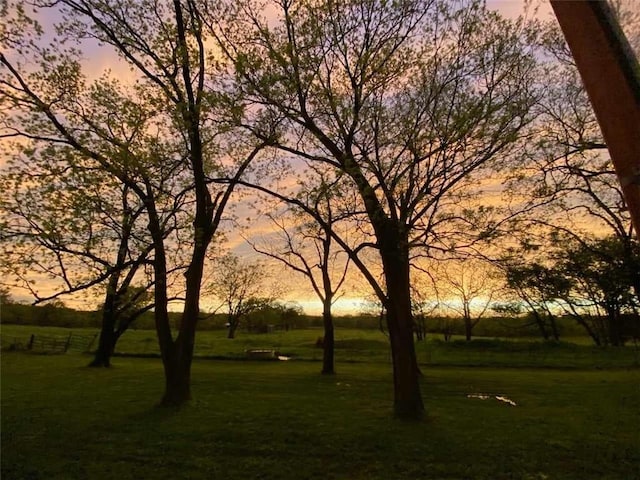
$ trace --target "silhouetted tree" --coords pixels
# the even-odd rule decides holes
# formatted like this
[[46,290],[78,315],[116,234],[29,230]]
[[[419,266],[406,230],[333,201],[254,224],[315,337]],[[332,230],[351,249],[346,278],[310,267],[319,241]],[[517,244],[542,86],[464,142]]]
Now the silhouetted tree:
[[[94,290],[101,285],[105,288],[99,345],[92,366],[109,366],[112,352],[118,339],[136,316],[127,315],[126,322],[116,306],[135,278],[146,292],[154,285],[146,270],[153,247],[151,240],[145,233],[145,208],[130,188],[106,172],[97,170],[79,159],[60,155],[60,159],[50,158],[51,149],[41,156],[30,147],[15,148],[13,157],[9,159],[7,168],[0,176],[0,188],[6,193],[0,201],[0,242],[5,246],[5,255],[0,265],[0,270],[19,287],[27,290],[34,296],[36,304],[74,293]],[[38,276],[45,278],[50,291],[41,294]],[[169,235],[175,224],[168,224],[165,234]]]
[[[394,376],[394,410],[397,417],[417,419],[424,413],[413,339],[409,253],[412,248],[452,250],[456,233],[470,233],[474,226],[465,222],[461,205],[469,196],[474,174],[511,154],[532,118],[531,108],[536,101],[536,59],[531,48],[536,35],[536,27],[506,20],[475,1],[455,3],[433,0],[386,2],[374,0],[324,1],[274,1],[265,6],[251,0],[224,3],[223,12],[213,11],[209,26],[216,32],[223,52],[235,63],[238,95],[246,99],[246,115],[263,122],[270,120],[280,134],[276,147],[283,156],[325,166],[342,174],[349,189],[354,192],[354,213],[371,240],[359,247],[351,246],[335,233],[334,238],[364,275],[385,308],[392,353]],[[382,281],[363,260],[364,249],[375,251],[383,274]],[[269,20],[261,16],[262,8],[269,8]],[[249,129],[256,131],[250,119],[246,121]]]
[[291,207],[290,215],[293,225],[288,228],[281,215],[269,215],[272,222],[277,228],[277,241],[272,238],[260,244],[254,241],[250,242],[255,251],[283,263],[288,268],[306,277],[315,293],[322,303],[323,331],[323,361],[321,374],[335,374],[334,346],[335,346],[332,306],[340,296],[339,292],[346,280],[349,261],[347,254],[342,250],[336,248],[332,234],[338,219],[332,203],[334,194],[332,186],[323,181],[319,186],[298,196],[316,215],[324,220],[323,224],[318,224],[313,217],[309,218],[303,211]]
[[551,268],[535,262],[530,264],[514,263],[504,265],[507,288],[514,292],[519,299],[525,304],[539,330],[542,337],[546,340],[550,339],[559,340],[556,315],[554,311],[554,304],[561,298],[565,297],[570,287],[570,283]]
[[633,256],[629,258],[626,245],[614,236],[605,238],[569,243],[559,251],[556,267],[558,274],[571,283],[571,289],[563,299],[568,306],[570,312],[586,329],[597,344],[608,344],[621,347],[629,336],[636,335],[640,329],[640,318],[638,314],[640,299],[634,284],[637,273],[640,269],[640,249],[636,241],[633,245]]
[[269,305],[274,301],[270,298],[265,296],[265,282],[268,276],[266,270],[262,264],[243,261],[236,256],[228,253],[218,258],[215,263],[214,274],[206,290],[223,303],[227,313],[228,338],[233,339],[242,320],[248,315]]
[[443,281],[448,295],[451,300],[448,307],[462,316],[465,329],[465,337],[467,341],[471,340],[473,329],[480,321],[491,305],[497,290],[497,285],[490,271],[490,265],[476,260],[466,259],[455,266],[451,266],[444,271]]
[[[63,0],[56,2],[32,2],[40,10],[32,16],[27,8],[19,8],[14,1],[2,4],[4,20],[0,33],[0,95],[12,108],[2,110],[4,135],[24,139],[42,159],[47,152],[60,158],[78,158],[96,171],[106,172],[132,191],[145,210],[147,233],[153,246],[154,316],[165,377],[164,405],[181,405],[191,397],[190,379],[203,273],[207,249],[218,231],[223,214],[238,180],[244,175],[266,141],[249,141],[238,132],[231,137],[230,129],[235,122],[234,114],[226,104],[222,108],[215,93],[217,76],[227,66],[209,61],[200,1]],[[125,83],[108,73],[90,83],[83,73],[82,52],[72,46],[87,38],[96,40],[130,67],[131,82]],[[174,260],[184,255],[183,313],[174,337],[168,315],[170,273]],[[176,205],[184,205],[179,209],[188,226],[171,239],[167,238],[167,226]],[[48,42],[44,30],[35,19],[53,12],[62,20],[56,27],[56,38]],[[224,186],[212,182],[218,174],[231,180]]]

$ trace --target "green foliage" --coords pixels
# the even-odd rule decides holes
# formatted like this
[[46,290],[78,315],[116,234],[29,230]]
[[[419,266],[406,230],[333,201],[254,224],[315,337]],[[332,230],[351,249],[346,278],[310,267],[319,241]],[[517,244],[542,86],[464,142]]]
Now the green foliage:
[[8,288],[0,286],[0,308],[5,305],[8,305],[14,303]]
[[640,306],[639,298],[640,292],[633,289],[640,287],[639,279],[640,275],[640,247],[636,241],[622,242],[619,238],[611,236],[602,238],[569,243],[566,248],[559,252],[559,269],[561,274],[565,275],[566,281],[573,283],[573,287],[581,291],[586,299],[591,300],[603,306],[610,304],[621,310],[629,309]]
[[[5,354],[2,363],[2,478],[7,480],[89,478],[96,480],[153,478],[159,480],[224,478],[230,480],[253,478],[286,480],[393,479],[437,478],[487,480],[503,479],[616,480],[635,478],[640,459],[638,370],[588,371],[439,368],[423,369],[427,420],[414,425],[391,421],[390,366],[368,364],[338,365],[338,377],[320,377],[315,365],[302,362],[194,362],[194,393],[197,400],[181,410],[151,408],[149,399],[157,399],[163,385],[162,366],[156,359],[117,359],[117,368],[98,370],[77,367],[85,360],[73,355],[51,357]],[[515,408],[492,399],[466,398],[471,393],[503,394],[517,403]]]
[[[552,243],[542,256],[527,259],[526,247],[502,261],[508,288],[514,292],[543,331],[550,322],[554,332],[558,332],[557,321],[558,311],[572,317],[597,344],[621,345],[627,340],[640,337],[640,318],[637,311],[640,306],[640,250],[636,240],[615,236],[595,237],[581,237],[555,232],[551,237]],[[514,305],[506,303],[497,309],[507,312]]]
[[[20,304],[2,305],[0,321],[3,325],[25,325],[78,328],[97,327],[100,323],[100,311],[83,311],[66,308],[57,311],[50,307],[37,306]],[[321,329],[323,324],[322,316],[303,315],[294,305],[274,302],[248,315],[245,330],[256,333],[263,332],[266,325],[273,325],[275,330],[286,330],[286,324],[291,329]],[[518,338],[539,337],[539,331],[529,315],[514,317],[501,316],[487,317],[485,321],[477,325],[475,332],[480,337]],[[464,324],[461,318],[429,316],[425,319],[426,331],[430,337],[440,337],[445,330],[454,335],[464,335]],[[336,328],[380,332],[380,317],[362,314],[334,317]],[[228,316],[222,313],[212,315],[202,313],[198,325],[198,331],[225,330]],[[563,316],[556,319],[560,336],[579,337],[585,335],[584,329],[568,316]],[[144,312],[129,328],[142,331],[155,329],[153,312]],[[180,312],[169,312],[171,325],[177,325],[180,319]]]
[[624,240],[614,236],[596,239],[589,239],[570,243],[559,251],[556,266],[558,272],[571,282],[572,292],[563,299],[571,306],[572,314],[589,329],[591,335],[598,343],[620,345],[631,338],[640,339],[640,316],[638,312],[640,305],[640,248],[637,242],[629,239]]
[[271,302],[263,303],[246,315],[245,320],[245,327],[248,332],[265,333],[274,329],[282,329],[287,330],[295,328],[303,328],[308,325],[307,319],[304,315],[301,307],[295,304],[272,301]]
[[51,304],[39,306],[20,304],[10,304],[8,305],[2,305],[0,312],[0,320],[4,330],[6,325],[43,326],[52,326],[72,328],[80,328],[99,327],[101,322],[101,317],[99,312],[90,312],[77,310],[65,307],[61,308]]
[[[151,291],[149,286],[138,286],[124,285],[116,292],[113,304],[114,313],[114,317],[118,326],[126,325],[124,329],[129,328],[129,322],[132,322],[151,309],[153,300],[153,291]],[[104,304],[98,309],[103,310]]]

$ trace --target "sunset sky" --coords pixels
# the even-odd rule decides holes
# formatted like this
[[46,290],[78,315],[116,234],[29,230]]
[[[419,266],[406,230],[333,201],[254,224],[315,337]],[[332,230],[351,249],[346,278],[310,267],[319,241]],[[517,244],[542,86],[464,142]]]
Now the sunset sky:
[[[113,51],[93,45],[85,45],[84,55],[85,61],[85,73],[91,78],[97,78],[109,69],[111,74],[121,79],[126,79],[132,75],[127,65],[123,62],[118,60]],[[284,282],[281,290],[283,299],[300,303],[306,313],[315,314],[320,313],[320,304],[306,284],[306,280],[293,274],[285,274],[283,268],[279,266],[272,266],[277,277],[291,280]],[[356,274],[346,284],[346,290],[354,293],[346,293],[335,305],[335,310],[337,314],[356,313],[363,309],[363,293],[367,290]],[[523,12],[525,2],[521,0],[488,0],[488,6],[499,11],[507,17],[516,17]],[[236,232],[229,232],[227,245],[233,252],[242,257],[254,260],[260,257],[243,240]],[[258,231],[268,231],[269,227],[267,219],[261,219],[254,226],[256,231],[249,231],[244,234],[255,238],[261,237]],[[544,19],[552,18],[551,9],[547,1],[537,3],[537,15]],[[80,298],[63,297],[65,303],[74,307],[88,306],[93,301]],[[19,291],[13,289],[12,293],[15,298],[22,301],[29,301],[30,297]],[[46,279],[41,278],[37,281],[42,294],[48,290]],[[45,29],[55,23],[56,18],[41,18]],[[204,308],[212,308],[217,302],[204,298],[202,302]]]

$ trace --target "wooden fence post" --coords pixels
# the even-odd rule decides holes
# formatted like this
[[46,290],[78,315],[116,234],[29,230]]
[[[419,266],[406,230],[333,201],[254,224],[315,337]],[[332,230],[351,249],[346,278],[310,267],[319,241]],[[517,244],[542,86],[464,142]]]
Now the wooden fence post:
[[72,333],[70,333],[67,339],[66,343],[64,347],[64,353],[66,353],[67,352],[69,347],[71,343]]

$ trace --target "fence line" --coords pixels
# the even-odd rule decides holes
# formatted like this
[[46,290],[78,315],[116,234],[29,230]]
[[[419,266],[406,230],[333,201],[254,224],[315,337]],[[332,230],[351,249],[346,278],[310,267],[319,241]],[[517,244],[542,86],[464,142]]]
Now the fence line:
[[71,332],[67,335],[51,335],[33,334],[27,339],[23,339],[13,338],[13,342],[5,342],[6,338],[3,338],[3,349],[14,350],[25,350],[43,353],[64,353],[71,351],[86,353],[90,351],[96,340],[98,334],[90,335],[82,335]]

